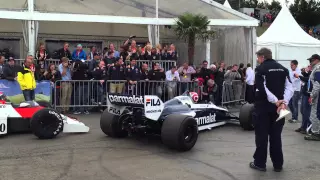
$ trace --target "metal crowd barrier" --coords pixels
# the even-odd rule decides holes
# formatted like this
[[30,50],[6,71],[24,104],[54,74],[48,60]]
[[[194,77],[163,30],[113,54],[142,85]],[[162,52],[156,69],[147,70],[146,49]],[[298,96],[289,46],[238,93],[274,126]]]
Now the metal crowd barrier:
[[111,93],[115,93],[127,95],[157,95],[164,101],[171,99],[176,96],[183,94],[187,90],[194,92],[198,92],[200,100],[201,98],[202,86],[198,86],[196,82],[178,82],[156,81],[138,81],[137,84],[131,85],[127,81],[111,80],[103,83],[98,80],[83,80],[79,81],[75,80],[69,81],[56,81],[54,86],[53,91],[54,96],[52,101],[54,108],[64,111],[70,111],[69,108],[73,108],[73,111],[85,110],[89,110],[89,108],[98,107],[103,107],[107,106],[106,96],[107,92]]
[[243,102],[245,101],[246,84],[244,81],[240,80],[234,80],[230,82],[223,81],[222,94],[222,100],[221,105],[223,106],[230,105]]
[[[160,67],[167,71],[168,70],[173,66],[176,66],[176,61],[174,60],[151,60],[153,61],[145,60],[137,60],[137,64],[140,68],[143,64],[148,64],[148,65],[150,69],[152,68],[152,64],[159,63]],[[53,64],[55,64],[57,67],[60,63],[60,60],[58,59],[46,59],[45,62],[46,65]],[[24,59],[15,59],[17,64],[22,65],[24,61]],[[130,64],[130,62],[126,61],[126,64]],[[33,60],[35,61],[35,64],[37,64],[37,60]]]

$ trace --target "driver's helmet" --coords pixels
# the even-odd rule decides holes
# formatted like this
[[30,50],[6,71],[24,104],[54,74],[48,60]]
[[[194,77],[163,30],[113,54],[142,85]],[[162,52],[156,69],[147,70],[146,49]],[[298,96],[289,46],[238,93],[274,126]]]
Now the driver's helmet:
[[194,92],[189,92],[189,94],[192,99],[195,103],[198,102],[199,98],[198,93]]
[[1,92],[0,93],[0,104],[5,104],[7,99],[5,94]]

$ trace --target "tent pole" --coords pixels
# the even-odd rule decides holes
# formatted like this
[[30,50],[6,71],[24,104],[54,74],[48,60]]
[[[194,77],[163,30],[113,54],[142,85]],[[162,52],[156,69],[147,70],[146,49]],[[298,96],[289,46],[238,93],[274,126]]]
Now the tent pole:
[[[208,61],[208,65],[210,65],[211,61],[210,56],[211,40],[209,38],[206,43],[206,60]],[[209,30],[211,30],[211,26],[207,26],[207,30],[211,31]]]
[[[35,49],[36,43],[35,45],[36,40],[36,36],[37,37],[35,33],[36,33],[35,27],[35,23],[36,24],[34,20],[28,20],[28,32],[27,30],[28,34],[28,55],[33,55],[34,57],[35,53]],[[34,0],[28,0],[28,12],[31,14],[35,13],[34,12]]]

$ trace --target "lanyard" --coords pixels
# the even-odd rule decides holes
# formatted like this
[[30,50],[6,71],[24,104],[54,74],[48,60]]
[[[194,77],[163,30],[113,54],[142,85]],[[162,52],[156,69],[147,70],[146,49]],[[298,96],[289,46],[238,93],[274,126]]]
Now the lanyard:
[[310,78],[309,78],[307,86],[308,87],[307,92],[310,92],[311,81]]

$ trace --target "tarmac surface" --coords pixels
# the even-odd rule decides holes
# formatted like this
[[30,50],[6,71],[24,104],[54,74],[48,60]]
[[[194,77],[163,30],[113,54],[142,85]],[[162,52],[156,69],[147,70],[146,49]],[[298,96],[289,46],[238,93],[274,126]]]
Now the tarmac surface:
[[236,125],[228,125],[200,133],[197,143],[191,151],[182,153],[168,149],[163,145],[158,137],[139,138],[113,139],[104,135],[99,126],[99,115],[83,115],[79,118],[92,129],[89,134],[63,134],[52,140],[39,140],[31,134],[22,134],[10,135],[0,138],[0,180],[148,180],[173,180],[177,179],[190,180],[294,180],[320,180],[320,142],[311,142],[303,140],[303,136],[293,131],[299,125],[286,123],[283,133],[283,144],[285,160],[284,171],[279,173],[273,172],[271,162],[268,158],[267,172],[257,172],[248,167],[255,149],[254,138],[254,132],[244,131]]

